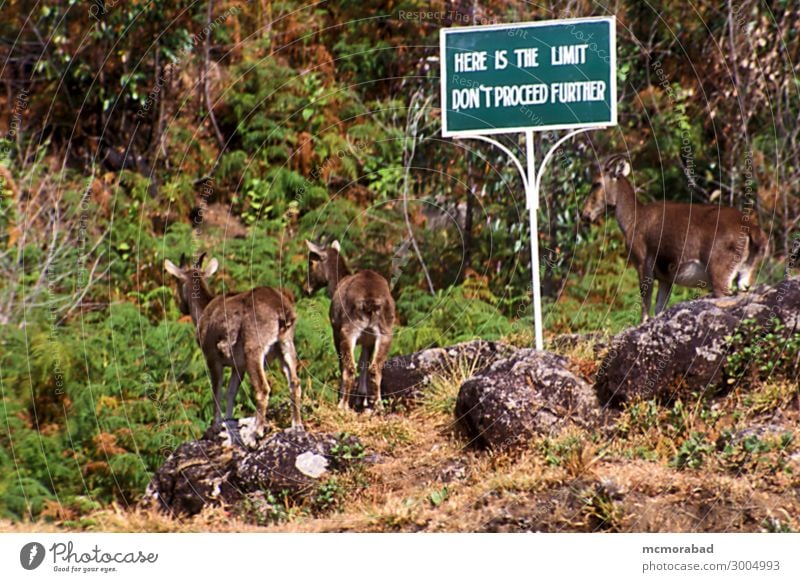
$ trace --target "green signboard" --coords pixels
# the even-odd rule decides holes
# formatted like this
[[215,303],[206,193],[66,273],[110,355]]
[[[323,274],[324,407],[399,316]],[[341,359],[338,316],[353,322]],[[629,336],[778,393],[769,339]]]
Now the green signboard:
[[612,16],[565,20],[442,29],[440,35],[443,136],[506,133],[522,131],[607,126],[616,124],[616,61],[615,20]]

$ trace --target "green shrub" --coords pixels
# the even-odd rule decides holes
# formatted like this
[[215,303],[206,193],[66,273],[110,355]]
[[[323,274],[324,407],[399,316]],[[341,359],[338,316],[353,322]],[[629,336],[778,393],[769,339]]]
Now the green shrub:
[[754,319],[744,319],[739,325],[733,335],[725,339],[729,342],[729,354],[727,358],[726,372],[729,384],[735,384],[741,380],[762,381],[781,378],[790,379],[797,379],[800,371],[800,332],[788,329],[778,318],[773,318],[767,325],[759,325]]

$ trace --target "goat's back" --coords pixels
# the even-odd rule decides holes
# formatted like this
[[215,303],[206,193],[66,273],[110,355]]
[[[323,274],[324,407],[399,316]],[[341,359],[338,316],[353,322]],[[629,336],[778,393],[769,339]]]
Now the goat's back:
[[[690,204],[671,202],[653,202],[643,207],[638,230],[633,236],[643,236],[648,247],[659,249],[658,255],[665,257],[681,257],[685,260],[699,260],[708,263],[712,254],[735,251],[742,238],[759,238],[760,229],[754,220],[747,221],[742,213],[736,208],[705,204]],[[753,235],[748,237],[746,228],[752,230]]]
[[289,291],[268,287],[258,287],[245,292],[217,296],[208,304],[198,323],[197,335],[200,345],[210,349],[216,347],[227,361],[234,357],[234,347],[243,340],[249,343],[270,346],[276,342],[280,334],[293,328],[296,319],[293,298]]
[[382,327],[392,327],[395,315],[395,304],[388,284],[385,278],[373,270],[365,270],[344,278],[339,283],[332,299],[331,308],[331,316],[332,322],[356,321],[367,321],[375,323],[380,323]]

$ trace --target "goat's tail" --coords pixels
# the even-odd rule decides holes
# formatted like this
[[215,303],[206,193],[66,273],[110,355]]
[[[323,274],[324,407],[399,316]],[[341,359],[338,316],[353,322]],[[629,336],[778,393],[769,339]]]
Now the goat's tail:
[[384,303],[383,298],[377,297],[369,297],[358,300],[356,303],[356,309],[360,312],[370,316],[370,318],[382,310]]
[[285,330],[295,325],[296,319],[296,315],[292,312],[284,312],[279,318],[279,330]]
[[296,321],[296,316],[294,308],[294,303],[295,299],[293,293],[288,289],[287,289],[281,287],[276,289],[281,297],[281,308],[279,314],[279,328],[282,330],[292,327]]

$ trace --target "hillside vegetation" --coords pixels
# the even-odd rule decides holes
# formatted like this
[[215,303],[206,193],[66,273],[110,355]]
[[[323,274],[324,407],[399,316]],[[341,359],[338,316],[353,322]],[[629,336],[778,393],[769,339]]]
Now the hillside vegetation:
[[[623,236],[612,216],[596,226],[579,220],[596,162],[613,153],[629,153],[640,199],[712,202],[753,209],[770,241],[770,253],[758,272],[759,283],[773,284],[797,271],[800,164],[799,8],[792,2],[662,3],[658,12],[637,1],[615,0],[605,10],[586,0],[559,1],[546,8],[517,2],[324,2],[211,0],[204,4],[155,0],[148,3],[80,3],[12,1],[0,9],[0,441],[0,528],[16,530],[219,531],[251,529],[389,531],[800,530],[798,444],[793,432],[740,435],[744,429],[780,416],[782,426],[798,425],[798,385],[764,367],[770,344],[747,351],[748,337],[738,338],[743,373],[731,392],[718,401],[634,402],[619,412],[614,433],[583,428],[535,441],[519,453],[474,451],[454,426],[453,404],[465,370],[445,375],[417,406],[373,416],[345,415],[335,410],[338,370],[324,293],[305,296],[306,240],[338,240],[351,267],[380,271],[390,282],[399,314],[391,356],[482,337],[528,347],[532,342],[529,235],[524,196],[514,165],[490,145],[440,138],[438,34],[440,27],[612,14],[617,16],[619,126],[585,135],[562,146],[545,175],[539,220],[546,340],[568,356],[576,372],[592,381],[605,351],[592,347],[640,321],[637,275],[626,264]],[[214,415],[208,373],[190,319],[182,317],[163,261],[206,252],[222,265],[210,286],[217,292],[267,285],[288,287],[297,299],[297,340],[308,429],[357,435],[364,445],[365,463],[326,483],[305,505],[286,504],[268,518],[229,514],[224,507],[184,521],[135,509],[151,476],[177,446],[202,434]],[[274,367],[270,420],[275,429],[288,426],[287,387]],[[234,416],[254,415],[252,394],[245,380]],[[560,137],[548,131],[537,139],[537,160]],[[675,289],[673,303],[698,297],[695,290]],[[554,340],[566,333],[583,334],[571,348]]]

